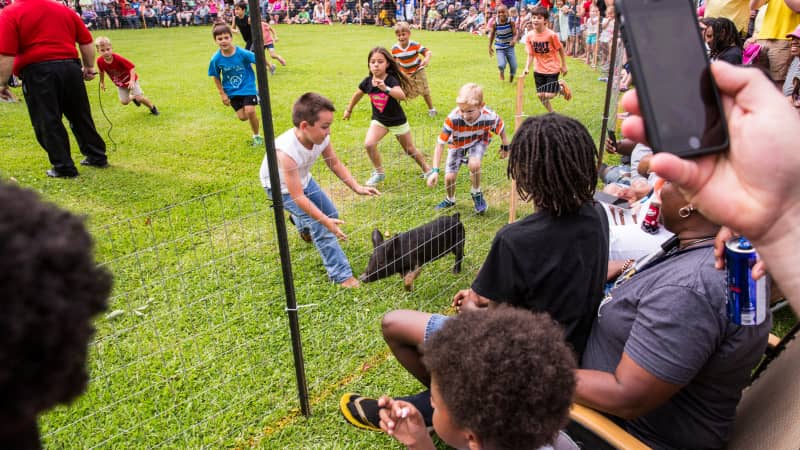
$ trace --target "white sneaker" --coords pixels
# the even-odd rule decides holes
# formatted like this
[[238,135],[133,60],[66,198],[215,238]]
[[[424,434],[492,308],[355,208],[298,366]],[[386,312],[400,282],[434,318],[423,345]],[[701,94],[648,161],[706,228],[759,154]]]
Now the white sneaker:
[[429,109],[428,113],[429,117],[435,117],[437,114],[437,110],[434,108],[430,109]]
[[381,182],[384,181],[385,177],[385,173],[372,172],[371,177],[366,181],[365,185],[368,186],[375,186]]

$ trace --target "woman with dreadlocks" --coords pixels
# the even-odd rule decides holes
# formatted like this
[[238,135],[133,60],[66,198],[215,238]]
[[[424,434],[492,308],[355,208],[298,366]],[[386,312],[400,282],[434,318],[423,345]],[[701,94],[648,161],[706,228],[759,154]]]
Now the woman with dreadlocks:
[[[592,204],[597,175],[596,148],[586,128],[576,120],[553,113],[529,118],[517,130],[511,145],[507,174],[516,182],[518,194],[526,201],[532,201],[536,212],[514,223],[505,226],[497,232],[485,261],[470,289],[461,290],[453,297],[453,305],[460,311],[485,308],[497,303],[503,303],[537,312],[546,312],[564,328],[566,340],[579,357],[583,352],[597,308],[602,298],[608,263],[608,228]],[[401,364],[428,388],[430,383],[430,374],[422,363],[419,348],[448,318],[442,315],[406,310],[388,312],[383,318],[382,329],[385,340]],[[340,402],[340,409],[348,422],[360,428],[379,430],[377,400],[346,393]],[[432,412],[427,392],[399,399],[412,402],[429,421]],[[511,410],[508,417],[519,417]]]
[[709,46],[711,60],[721,60],[736,65],[742,64],[743,44],[742,40],[734,23],[730,20],[726,18],[713,18],[704,30],[706,40]]

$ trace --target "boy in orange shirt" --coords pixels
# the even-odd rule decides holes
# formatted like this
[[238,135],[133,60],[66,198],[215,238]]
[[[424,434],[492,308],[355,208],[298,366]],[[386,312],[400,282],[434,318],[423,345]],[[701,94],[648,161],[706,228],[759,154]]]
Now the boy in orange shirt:
[[437,111],[433,104],[428,83],[424,69],[428,66],[432,54],[430,50],[423,46],[419,43],[410,39],[411,30],[408,22],[398,22],[395,27],[395,33],[397,37],[397,42],[391,49],[391,53],[398,65],[401,71],[407,75],[413,83],[414,87],[414,92],[407,92],[406,95],[409,100],[421,94],[427,104],[429,117],[436,117]]
[[564,81],[559,79],[560,74],[567,75],[567,68],[565,52],[557,34],[547,27],[549,13],[545,7],[535,7],[532,12],[532,28],[526,36],[525,41],[527,57],[524,76],[530,72],[531,63],[535,61],[534,78],[539,99],[549,112],[555,112],[549,100],[560,94],[567,100],[571,100],[572,96],[570,90]]

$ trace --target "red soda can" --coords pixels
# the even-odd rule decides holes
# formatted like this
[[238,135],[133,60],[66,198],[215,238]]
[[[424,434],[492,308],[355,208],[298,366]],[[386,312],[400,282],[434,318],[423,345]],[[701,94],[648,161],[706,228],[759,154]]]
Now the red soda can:
[[660,226],[659,222],[660,210],[660,204],[654,200],[649,204],[648,210],[641,225],[642,230],[648,233],[653,234],[658,233]]

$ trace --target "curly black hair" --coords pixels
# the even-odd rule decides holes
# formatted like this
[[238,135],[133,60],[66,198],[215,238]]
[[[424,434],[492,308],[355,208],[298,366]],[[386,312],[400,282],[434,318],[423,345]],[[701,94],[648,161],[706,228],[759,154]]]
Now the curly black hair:
[[84,391],[88,379],[86,363],[88,342],[94,331],[90,318],[105,309],[112,284],[111,274],[96,265],[92,252],[93,242],[80,217],[40,200],[35,192],[0,182],[0,297],[3,312],[0,316],[0,395],[3,400],[0,409],[0,424],[34,420],[37,414],[57,404],[68,402]]
[[506,305],[500,305],[494,308],[461,313],[447,321],[424,345],[423,362],[429,370],[443,402],[447,407],[456,426],[472,430],[486,449],[535,449],[554,441],[560,429],[566,425],[576,382],[575,375],[576,363],[572,351],[565,341],[561,328],[545,313],[536,313]]
[[735,24],[729,19],[722,17],[713,19],[709,25],[713,31],[712,41],[709,46],[711,51],[711,56],[715,57],[724,51],[731,47],[737,47],[742,48],[743,44],[742,39]]
[[597,171],[597,149],[587,129],[577,120],[554,112],[526,119],[517,130],[511,143],[507,175],[515,181],[519,195],[525,201],[532,200],[537,209],[545,209],[558,216],[578,210],[583,204],[592,199],[596,187]]

